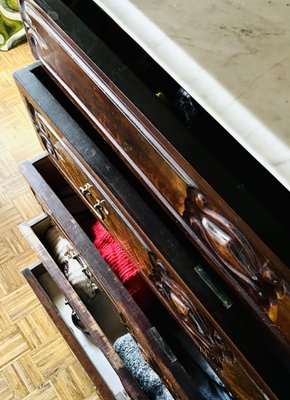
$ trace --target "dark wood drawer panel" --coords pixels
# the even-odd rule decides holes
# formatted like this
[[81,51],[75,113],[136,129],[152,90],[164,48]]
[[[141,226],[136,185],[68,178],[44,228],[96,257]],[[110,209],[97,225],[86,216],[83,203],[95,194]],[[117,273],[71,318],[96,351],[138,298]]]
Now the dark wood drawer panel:
[[[123,76],[121,63],[99,41],[95,50],[91,50],[91,60],[78,46],[76,37],[72,40],[57,24],[53,19],[55,15],[51,13],[51,18],[46,15],[39,6],[32,1],[26,1],[23,13],[34,53],[58,83],[98,129],[100,133],[126,162],[150,191],[165,208],[212,266],[260,319],[283,346],[289,346],[290,333],[289,308],[289,271],[275,255],[202,178],[165,138],[163,134],[137,108],[140,102],[148,103],[152,101],[157,114],[165,121],[165,129],[172,125],[181,137],[183,129],[166,114],[153,95],[149,96],[146,90],[126,69]],[[134,97],[135,106],[114,83],[131,86],[127,91],[145,92],[140,101]],[[55,3],[58,24],[66,24],[64,9]],[[101,70],[107,69],[111,65],[111,78]],[[95,55],[101,68],[91,61]],[[85,29],[80,35],[91,38]]]
[[[157,217],[152,214],[140,198],[136,201],[132,190],[109,161],[105,159],[93,143],[84,138],[78,142],[88,141],[84,148],[92,157],[88,163],[84,162],[59,130],[39,107],[43,107],[47,113],[52,112],[51,117],[57,114],[59,122],[63,117],[67,132],[73,132],[74,138],[79,139],[80,129],[76,124],[70,124],[69,115],[63,110],[60,118],[61,107],[52,104],[50,100],[48,109],[44,104],[38,105],[26,93],[24,95],[38,132],[50,154],[52,160],[92,210],[95,213],[92,200],[106,200],[102,207],[97,206],[97,217],[102,219],[104,225],[120,242],[142,272],[147,281],[161,300],[188,334],[201,353],[208,361],[220,377],[228,386],[232,392],[246,398],[252,390],[258,398],[265,398],[252,379],[256,374],[252,368],[236,347],[186,284],[176,271],[191,270],[196,263],[195,259],[189,257],[160,224]],[[42,193],[47,190],[38,180],[29,178],[30,184],[44,208],[57,222],[62,215],[59,205],[46,206],[46,197]],[[85,193],[85,198],[80,192],[79,187],[84,187],[84,183],[91,185],[90,192]],[[98,175],[92,170],[92,158],[99,165]],[[131,203],[134,219],[124,207],[124,202],[128,207]],[[46,102],[49,98],[48,93],[42,93],[41,98]],[[151,232],[151,236],[156,236],[153,241],[145,232]],[[28,167],[24,165],[22,169],[25,175]],[[115,191],[115,195],[108,189],[107,184]],[[156,237],[158,237],[159,243],[156,247]],[[172,263],[175,258],[175,264],[173,269]],[[214,304],[214,299],[207,302]],[[105,185],[102,179],[107,181]]]

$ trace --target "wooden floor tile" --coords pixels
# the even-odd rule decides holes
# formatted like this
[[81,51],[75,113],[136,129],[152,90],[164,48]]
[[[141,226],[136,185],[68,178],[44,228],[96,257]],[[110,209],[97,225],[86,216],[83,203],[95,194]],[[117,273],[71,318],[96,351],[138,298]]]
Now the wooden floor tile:
[[83,372],[79,371],[78,363],[74,363],[67,368],[60,371],[55,377],[52,381],[52,383],[56,391],[61,397],[61,398],[66,400],[77,399],[83,399],[95,392],[95,389],[91,382],[88,378]]
[[13,322],[7,313],[5,308],[0,304],[0,333],[4,331],[4,330],[13,326]]
[[[58,397],[54,389],[51,385],[50,382],[48,382],[40,388],[34,391],[27,396],[22,399],[24,400],[60,400],[60,397]],[[75,399],[70,399],[73,400]]]
[[[12,320],[12,321],[17,322],[21,320],[26,316],[33,312],[39,305],[39,302],[35,295],[28,284],[23,284],[20,288],[14,291],[2,299],[0,304],[4,307],[7,313]],[[19,277],[25,281],[23,277],[19,273]]]
[[[0,182],[1,188],[1,190],[7,198],[8,200],[15,199],[16,199],[21,195],[27,192],[28,187],[27,183],[23,177],[24,176],[20,175],[18,171],[10,175],[9,179],[5,179],[4,181]],[[1,209],[0,211],[0,218],[1,216]],[[5,214],[2,215],[5,217]]]
[[15,164],[14,159],[11,153],[6,150],[0,152],[0,182],[2,182],[7,179],[8,183],[10,179],[11,175],[18,172],[17,167]]
[[8,314],[10,315],[11,310],[14,306],[13,302],[17,299],[17,306],[15,305],[16,308],[21,307],[20,302],[18,295],[17,289],[20,289],[20,296],[22,293],[24,289],[25,291],[26,286],[22,286],[25,284],[25,280],[19,272],[17,274],[17,268],[15,260],[13,258],[8,261],[1,264],[0,269],[0,302],[5,308]]
[[[1,185],[0,186],[0,210],[7,202],[8,201],[6,196],[5,195],[2,190]],[[1,146],[1,141],[0,144]]]
[[18,373],[16,369],[16,362],[15,364],[11,364],[9,365],[1,371],[3,376],[6,380],[8,383],[10,390],[13,395],[13,399],[17,400],[21,400],[22,399],[31,392],[26,386],[23,381],[21,377]]
[[0,333],[0,371],[4,367],[11,362],[15,360],[25,353],[27,353],[30,348],[24,337],[16,326],[12,326],[12,327]]
[[97,393],[93,393],[91,394],[84,399],[85,400],[99,400],[100,398],[98,394]]
[[14,255],[12,250],[8,245],[7,247],[7,243],[0,237],[0,265],[10,260],[13,256]]
[[12,254],[11,258],[12,258],[18,255],[21,255],[28,250],[32,250],[31,249],[27,242],[23,240],[23,237],[19,230],[20,229],[16,226],[15,226],[6,231],[1,234],[1,240],[3,240],[6,247],[10,250]]
[[19,225],[22,220],[22,218],[18,211],[13,205],[8,203],[0,208],[0,219],[1,223],[0,228],[0,235],[8,230],[13,226]]
[[68,347],[68,346],[63,343],[62,337],[58,336],[56,338],[44,344],[31,352],[31,357],[37,368],[43,377],[47,379],[54,374],[59,371],[65,369],[71,365],[75,360],[75,359]]
[[36,308],[25,317],[20,319],[17,324],[22,333],[26,338],[27,342],[30,344],[31,348],[36,348],[58,336],[58,331],[47,314],[44,311],[41,306],[39,306]]
[[13,203],[16,209],[17,209],[23,220],[30,220],[34,218],[42,212],[41,207],[39,206],[31,207],[32,202],[33,204],[34,197],[32,191],[28,189],[26,192],[20,195],[15,200],[14,198]]
[[17,359],[18,360],[14,362],[9,365],[1,371],[2,375],[8,383],[9,388],[15,399],[21,399],[38,388],[44,383],[44,379],[38,371],[29,354],[27,354]]
[[8,384],[7,380],[2,375],[0,370],[0,399],[3,400],[13,400],[14,395],[12,391],[11,390],[10,386]]

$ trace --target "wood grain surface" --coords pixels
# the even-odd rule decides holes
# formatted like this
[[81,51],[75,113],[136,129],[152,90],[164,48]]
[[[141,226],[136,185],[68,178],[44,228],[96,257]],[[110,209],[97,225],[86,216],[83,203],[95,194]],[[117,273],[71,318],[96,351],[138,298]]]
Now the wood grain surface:
[[36,256],[22,237],[16,226],[23,221],[33,218],[39,214],[41,210],[22,175],[18,172],[17,165],[21,160],[33,157],[41,151],[40,147],[29,118],[12,77],[14,71],[27,65],[33,61],[28,45],[25,44],[7,53],[0,52],[0,93],[1,97],[0,108],[0,400],[66,400],[77,399],[95,400],[99,398],[92,383],[61,336],[21,274],[21,270],[36,260]]

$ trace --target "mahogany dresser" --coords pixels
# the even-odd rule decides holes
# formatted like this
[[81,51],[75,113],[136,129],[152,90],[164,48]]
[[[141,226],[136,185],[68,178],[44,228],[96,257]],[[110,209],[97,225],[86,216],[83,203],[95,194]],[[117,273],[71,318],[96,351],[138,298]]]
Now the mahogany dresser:
[[[23,274],[95,384],[102,399],[137,399],[154,398],[144,391],[114,347],[116,338],[129,332],[137,342],[143,356],[175,399],[290,399],[290,300],[289,191],[222,127],[172,76],[105,11],[101,5],[111,2],[86,0],[19,0],[20,8],[31,48],[37,62],[15,73],[15,79],[45,152],[36,159],[21,162],[20,169],[45,212],[39,218],[22,224],[20,228],[39,256],[39,264],[28,267]],[[100,222],[136,265],[150,294],[150,302],[135,301],[99,253],[85,229],[83,216]],[[45,231],[55,225],[71,244],[85,272],[98,288],[94,302],[85,302],[70,284],[46,243]]]

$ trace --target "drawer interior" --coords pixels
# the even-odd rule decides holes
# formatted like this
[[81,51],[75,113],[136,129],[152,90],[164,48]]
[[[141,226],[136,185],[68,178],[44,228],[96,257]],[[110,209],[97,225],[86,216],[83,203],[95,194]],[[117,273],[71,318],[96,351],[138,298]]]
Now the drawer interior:
[[[108,76],[159,130],[180,153],[262,239],[281,259],[286,265],[290,265],[290,252],[288,244],[290,216],[286,211],[289,200],[289,192],[223,129],[220,125],[193,100],[198,110],[190,127],[176,105],[176,95],[180,87],[149,55],[111,20],[95,3],[89,0],[59,1],[53,0],[37,1],[43,7],[51,7],[57,11],[60,25]],[[73,30],[76,23],[80,28],[80,19],[84,25],[77,37]],[[157,93],[162,93],[165,95],[157,97]],[[64,5],[58,9],[60,2]],[[97,43],[95,49],[92,42]],[[276,206],[279,198],[279,207]]]
[[[72,316],[72,310],[69,304],[67,304],[65,297],[42,264],[40,264],[31,268],[30,269],[32,273],[57,309],[60,316],[70,331],[73,336],[77,341],[85,352],[88,357],[107,385],[115,396],[124,391],[124,388],[117,374],[111,366],[101,350],[99,348],[92,340],[90,336],[84,333],[73,323]],[[39,222],[37,230],[41,230],[49,226],[49,220],[47,218]]]
[[[119,317],[119,316],[112,304],[103,292],[99,289],[98,289],[93,299],[87,302],[86,301],[86,306],[94,318],[97,322],[101,329],[109,340],[112,345],[117,338],[123,335],[127,332]],[[53,226],[49,218],[45,218],[32,226],[32,228],[35,234],[40,240],[46,248],[49,248],[49,244],[47,241],[46,234],[51,227]]]
[[[38,280],[50,298],[55,297],[54,303],[61,312],[63,318],[69,327],[73,326],[73,332],[79,342],[84,346],[88,356],[96,367],[101,375],[106,374],[106,382],[113,378],[113,384],[114,392],[119,391],[121,383],[116,373],[109,364],[106,358],[112,357],[112,350],[108,350],[107,339],[113,348],[115,341],[129,332],[120,315],[108,298],[104,291],[99,287],[94,299],[84,302],[79,298],[72,295],[71,290],[65,291],[65,285],[61,284],[58,273],[53,273],[53,269],[57,268],[63,273],[61,265],[56,263],[51,264],[43,259],[44,267],[35,272]],[[43,247],[42,255],[48,250],[46,247],[47,243],[46,232],[54,225],[49,217],[44,214],[30,223],[30,227],[37,238]],[[105,339],[104,353],[96,346],[95,335],[96,330],[101,333],[101,342]],[[78,322],[74,323],[70,314],[72,310],[76,310]],[[89,322],[87,311],[88,311],[97,324]],[[123,367],[119,365],[117,373],[121,372]],[[65,298],[68,299],[69,309],[65,303]],[[50,256],[54,257],[51,251]],[[144,393],[144,399],[147,398]]]
[[[271,363],[264,363],[264,350],[266,345],[261,337],[253,338],[253,332],[254,328],[249,318],[242,309],[235,303],[226,312],[228,315],[226,324],[223,316],[221,319],[225,328],[228,328],[234,338],[238,341],[238,345],[253,363],[260,373],[266,377],[268,382],[277,390],[281,393],[284,389],[288,374],[275,353],[275,349],[268,349],[268,356],[275,365],[280,364],[281,366],[277,372],[272,370]],[[219,379],[206,362],[198,353],[187,336],[175,321],[170,317],[168,313],[156,298],[154,302],[154,308],[146,313],[148,318],[171,348],[173,352],[189,374],[193,377],[201,369],[201,377],[205,371],[213,375],[218,383]],[[48,158],[43,158],[33,164],[44,179],[45,179],[77,221],[82,225],[84,220],[84,213],[89,219],[94,218],[84,207],[78,196],[68,187],[66,182],[59,172],[55,168]],[[225,310],[223,304],[218,304],[218,300],[209,295],[209,291],[205,283],[200,285],[200,295],[203,301],[207,304],[211,303],[211,309],[216,316],[225,314]],[[41,225],[34,225],[33,229],[38,237],[45,243],[44,236],[44,231]],[[100,325],[106,335],[110,338],[116,338],[110,331],[105,324]],[[115,315],[116,325],[116,332],[121,329],[119,317]],[[196,274],[195,280],[200,280],[199,276]],[[90,306],[86,307],[91,311]],[[253,327],[249,331],[249,326]],[[93,309],[92,314],[95,316]]]

